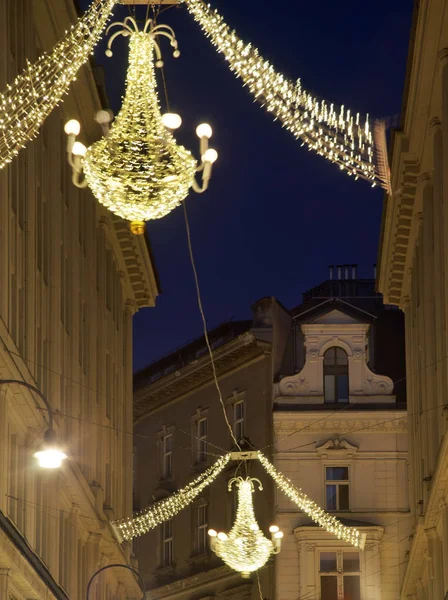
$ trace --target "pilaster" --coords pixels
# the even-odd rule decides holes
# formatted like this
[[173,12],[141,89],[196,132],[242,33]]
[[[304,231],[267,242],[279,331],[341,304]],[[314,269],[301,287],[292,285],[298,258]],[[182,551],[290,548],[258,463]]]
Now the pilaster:
[[431,598],[435,600],[439,599],[442,600],[443,596],[443,570],[441,548],[440,539],[438,534],[436,528],[425,529],[425,533],[428,541],[428,552],[430,564],[429,565],[429,572],[432,588],[432,593]]

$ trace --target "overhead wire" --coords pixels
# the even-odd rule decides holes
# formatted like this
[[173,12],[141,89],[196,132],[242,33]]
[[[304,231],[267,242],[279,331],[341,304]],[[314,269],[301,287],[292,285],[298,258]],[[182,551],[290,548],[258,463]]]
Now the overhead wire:
[[212,371],[214,383],[217,391],[219,400],[222,408],[223,416],[231,437],[237,448],[241,451],[241,448],[238,441],[235,436],[232,428],[227,417],[227,413],[217,375],[217,372],[212,349],[209,339],[205,314],[203,308],[197,271],[194,258],[191,239],[191,234],[186,206],[186,201],[184,200],[182,204],[183,206],[184,216],[187,238],[188,248],[190,260],[193,272],[196,290],[198,306],[203,325],[204,336],[208,350]]

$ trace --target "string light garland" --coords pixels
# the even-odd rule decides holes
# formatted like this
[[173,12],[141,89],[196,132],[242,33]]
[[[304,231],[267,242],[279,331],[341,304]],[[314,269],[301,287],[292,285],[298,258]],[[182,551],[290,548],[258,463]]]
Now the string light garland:
[[10,162],[27,143],[37,135],[43,122],[68,91],[69,85],[75,80],[77,72],[86,61],[98,41],[117,0],[94,0],[93,4],[79,20],[70,29],[62,40],[58,42],[50,53],[44,53],[33,65],[28,62],[26,68],[0,96],[0,169]]
[[[217,152],[208,146],[208,140],[212,134],[209,124],[201,124],[197,129],[200,145],[201,161],[199,165],[188,149],[178,144],[170,130],[180,127],[181,117],[173,113],[161,114],[156,84],[155,67],[163,67],[163,62],[157,38],[161,36],[168,38],[173,49],[173,55],[176,59],[180,54],[173,30],[168,25],[155,25],[151,19],[147,21],[142,32],[133,17],[128,17],[122,22],[113,23],[108,30],[117,25],[121,28],[110,37],[106,54],[112,56],[111,44],[119,34],[130,38],[130,50],[125,93],[122,106],[114,122],[109,128],[110,116],[107,111],[100,111],[96,117],[106,135],[87,149],[75,139],[79,129],[75,130],[67,124],[66,131],[69,135],[68,150],[69,161],[73,169],[73,182],[79,187],[89,186],[99,202],[119,216],[131,222],[131,231],[136,234],[143,233],[145,221],[162,218],[180,204],[192,188],[200,194],[207,189],[213,164],[217,158]],[[195,179],[196,172],[202,172],[202,186],[198,185]],[[80,179],[83,170],[86,179]]]
[[257,479],[237,477],[230,480],[228,486],[229,492],[234,482],[238,488],[238,503],[235,521],[228,535],[222,532],[218,533],[212,529],[208,531],[211,548],[229,567],[241,573],[243,578],[249,578],[251,573],[264,566],[272,554],[276,554],[280,551],[283,534],[276,525],[270,527],[271,540],[266,538],[260,528],[255,518],[252,497],[254,490],[254,482],[259,483],[259,489],[263,490],[261,482]]
[[189,484],[174,494],[160,501],[143,511],[137,513],[131,518],[114,521],[112,525],[119,541],[129,541],[134,538],[142,535],[163,522],[172,518],[179,512],[191,503],[202,491],[206,487],[211,484],[222,471],[230,460],[232,454],[228,453],[217,460],[214,464],[198,477]]
[[251,43],[245,44],[229,27],[219,13],[201,0],[184,0],[189,11],[218,51],[223,54],[231,69],[242,80],[256,100],[260,103],[294,135],[312,150],[336,164],[349,175],[367,180],[374,186],[378,184],[387,189],[387,166],[376,167],[374,163],[374,142],[368,116],[362,121],[359,113],[355,115],[343,106],[338,108],[314,97],[302,88],[300,80],[294,82],[277,72],[271,64],[260,56],[257,49]]
[[258,457],[261,463],[267,472],[273,479],[279,489],[287,496],[303,511],[310,516],[313,521],[329,532],[333,534],[339,539],[345,541],[354,546],[364,550],[366,538],[366,534],[361,534],[357,529],[348,527],[344,525],[335,517],[327,513],[308,497],[299,489],[293,485],[291,481],[276,469],[261,452],[258,452]]

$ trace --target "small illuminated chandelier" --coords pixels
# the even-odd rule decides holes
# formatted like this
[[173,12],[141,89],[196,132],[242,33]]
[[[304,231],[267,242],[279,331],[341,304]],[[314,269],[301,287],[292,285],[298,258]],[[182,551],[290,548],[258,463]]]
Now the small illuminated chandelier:
[[259,490],[263,489],[260,480],[253,478],[245,478],[237,477],[230,480],[228,486],[229,492],[234,482],[238,488],[238,503],[235,521],[229,533],[217,532],[211,528],[208,532],[211,540],[211,549],[230,567],[234,570],[240,572],[243,578],[249,578],[251,573],[264,566],[272,554],[276,554],[280,552],[283,534],[276,525],[270,527],[271,540],[266,538],[260,528],[255,518],[252,497],[254,490],[254,482],[259,483]]
[[[131,231],[135,234],[143,234],[145,221],[163,217],[180,204],[187,196],[191,187],[197,193],[203,193],[208,187],[213,165],[218,156],[216,150],[208,147],[208,141],[212,134],[211,126],[203,122],[195,131],[200,139],[200,150],[201,160],[199,165],[189,150],[176,143],[171,131],[178,128],[182,121],[180,116],[174,113],[161,114],[157,92],[154,64],[159,68],[163,67],[161,51],[156,38],[162,36],[168,38],[175,58],[179,57],[178,44],[173,29],[166,25],[156,25],[152,19],[147,20],[144,29],[140,31],[136,22],[131,16],[122,21],[111,24],[107,31],[116,26],[122,26],[109,39],[106,55],[112,56],[111,46],[116,36],[130,37],[130,51],[125,94],[122,107],[111,126],[111,113],[104,110],[97,112],[96,119],[103,129],[103,138],[87,148],[75,139],[80,131],[79,121],[71,120],[66,124],[68,160],[73,172],[72,182],[78,187],[90,187],[97,200],[114,213],[131,222]],[[196,181],[195,176],[199,171],[202,175],[201,185]]]

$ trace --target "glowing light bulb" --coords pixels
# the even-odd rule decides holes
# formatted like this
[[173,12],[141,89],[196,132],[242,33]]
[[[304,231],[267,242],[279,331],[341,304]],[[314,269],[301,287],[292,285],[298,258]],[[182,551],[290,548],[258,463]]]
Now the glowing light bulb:
[[278,532],[279,531],[279,527],[275,525],[273,525],[269,527],[269,532],[274,533]]
[[219,532],[217,535],[218,539],[221,541],[226,541],[228,538],[227,534],[226,534],[223,532]]
[[67,122],[64,127],[64,130],[67,135],[75,135],[75,136],[79,135],[80,131],[80,124],[78,120],[72,119]]
[[111,116],[110,112],[106,110],[101,110],[96,113],[96,114],[95,118],[96,122],[100,124],[100,125],[110,123],[112,119]]
[[59,468],[64,460],[68,457],[66,454],[56,448],[36,452],[33,457],[37,458],[39,465],[43,468]]
[[202,161],[205,163],[213,163],[217,160],[218,156],[218,154],[216,150],[212,148],[209,148],[202,156]]
[[282,533],[284,532],[278,531],[276,532],[275,532],[273,537],[276,539],[280,539],[283,538],[284,534]]
[[166,113],[162,115],[162,122],[165,127],[172,130],[176,129],[180,127],[182,123],[182,120],[179,114],[175,113]]
[[196,129],[196,133],[199,138],[207,138],[209,139],[212,135],[212,129],[210,125],[206,123],[201,123],[203,124],[198,125]]
[[73,155],[78,156],[84,156],[86,153],[87,149],[85,145],[80,142],[75,142],[73,146],[72,151]]
[[217,536],[217,532],[213,529],[209,529],[211,530],[208,530],[208,535],[211,537],[215,537]]
[[54,430],[50,429],[45,432],[42,449],[33,454],[38,461],[39,465],[43,468],[59,468],[64,460],[68,457],[58,446],[56,439],[56,434]]

